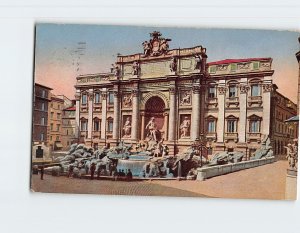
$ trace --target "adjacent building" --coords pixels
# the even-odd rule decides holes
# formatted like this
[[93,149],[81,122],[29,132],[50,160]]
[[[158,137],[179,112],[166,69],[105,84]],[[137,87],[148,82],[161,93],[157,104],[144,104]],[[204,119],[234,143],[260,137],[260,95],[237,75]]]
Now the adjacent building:
[[32,139],[34,144],[41,144],[48,145],[48,114],[49,102],[51,101],[50,96],[51,88],[37,83],[35,83],[34,88],[34,92],[33,113],[33,131],[32,135],[33,139]]
[[77,136],[75,133],[76,124],[75,117],[76,108],[74,103],[74,105],[63,109],[62,118],[62,127],[61,142],[63,146],[63,150],[68,150],[72,144],[77,142]]
[[[273,103],[272,101],[271,116],[272,116],[271,133],[273,141],[273,150],[275,155],[280,159],[285,159],[286,150],[285,146],[289,143],[291,143],[294,139],[298,137],[298,131],[297,127],[293,124],[287,124],[286,121],[291,118],[297,115],[297,105],[287,98],[278,92],[274,90],[272,97]],[[276,90],[278,86],[274,85],[274,89]]]
[[[122,56],[118,56],[116,62],[109,73],[105,73],[81,75],[77,77],[76,92],[76,134],[79,139],[89,146],[97,147],[110,144],[114,145],[121,141],[135,144],[153,139],[158,141],[163,139],[170,149],[170,153],[177,153],[189,146],[199,137],[204,136],[209,153],[214,153],[220,151],[241,151],[245,153],[247,158],[259,147],[264,139],[269,137],[273,140],[276,131],[273,126],[276,120],[273,116],[280,109],[279,105],[272,113],[273,105],[278,105],[283,97],[285,103],[290,103],[290,107],[286,106],[282,111],[287,115],[292,114],[295,105],[276,91],[276,86],[273,82],[272,58],[229,59],[207,63],[207,56],[206,49],[202,46],[169,50],[168,39],[161,37],[161,33],[154,31],[151,35],[151,39],[143,43],[144,53]],[[280,136],[276,133],[276,140]]]
[[52,151],[58,150],[62,150],[63,146],[61,142],[62,128],[62,111],[64,108],[64,100],[52,94],[51,99],[49,111],[49,145]]

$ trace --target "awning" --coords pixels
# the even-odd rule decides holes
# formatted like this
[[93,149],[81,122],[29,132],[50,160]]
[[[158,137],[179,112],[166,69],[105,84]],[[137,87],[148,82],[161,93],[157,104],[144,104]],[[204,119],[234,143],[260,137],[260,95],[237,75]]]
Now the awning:
[[299,122],[299,116],[297,115],[298,116],[294,116],[284,121],[287,122]]
[[63,145],[59,142],[60,143],[55,143],[55,147],[58,148],[63,148]]

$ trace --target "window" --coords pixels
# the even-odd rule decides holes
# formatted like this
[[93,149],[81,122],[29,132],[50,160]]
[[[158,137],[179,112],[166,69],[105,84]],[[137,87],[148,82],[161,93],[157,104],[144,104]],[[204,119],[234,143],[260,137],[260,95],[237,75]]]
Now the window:
[[210,73],[215,73],[216,71],[216,66],[210,66]]
[[258,120],[250,120],[250,127],[249,132],[254,133],[256,133],[260,132],[260,121]]
[[61,118],[61,114],[59,113],[57,113],[57,119],[60,119]]
[[58,123],[57,127],[57,131],[61,130],[60,129],[60,125]]
[[42,90],[42,97],[45,98],[46,96],[46,94],[45,90]]
[[88,95],[84,94],[82,96],[82,103],[83,105],[87,104],[87,96]]
[[52,136],[50,136],[50,140],[52,141]]
[[56,141],[59,141],[59,136],[56,136]]
[[229,133],[233,133],[237,131],[236,128],[236,126],[237,120],[231,119],[227,121],[227,132]]
[[100,129],[100,123],[99,119],[95,119],[94,122],[94,131],[99,131]]
[[44,111],[45,111],[45,103],[42,103],[41,106],[41,110]]
[[87,120],[83,119],[82,121],[81,119],[81,131],[87,131]]
[[236,96],[236,86],[231,85],[230,87],[229,85],[229,98],[237,97]]
[[251,87],[251,96],[260,96],[260,92],[259,85],[257,84],[253,84]]
[[45,118],[43,116],[41,119],[41,125],[45,125]]
[[114,102],[114,96],[113,92],[109,92],[108,98],[110,98],[108,100],[109,104],[113,104]]
[[60,111],[60,105],[58,103],[58,108]]
[[44,133],[41,133],[40,136],[40,141],[44,141]]
[[208,98],[215,98],[215,96],[216,88],[214,86],[210,86],[212,87],[209,87],[208,92]]
[[215,131],[215,120],[212,119],[208,121],[208,133],[214,133]]
[[98,92],[96,93],[95,94],[95,103],[100,103],[100,93]]
[[52,132],[53,128],[53,123],[51,123],[50,125],[50,129]]
[[260,64],[258,63],[260,62],[254,62],[253,65],[253,69],[255,70],[259,69]]
[[114,120],[110,119],[108,121],[108,132],[112,132],[113,130],[113,121]]
[[66,131],[66,135],[69,135],[68,128]]
[[54,112],[51,112],[50,116],[51,120],[52,118],[53,120]]
[[237,70],[237,64],[231,64],[230,68],[231,66],[231,71],[234,72]]

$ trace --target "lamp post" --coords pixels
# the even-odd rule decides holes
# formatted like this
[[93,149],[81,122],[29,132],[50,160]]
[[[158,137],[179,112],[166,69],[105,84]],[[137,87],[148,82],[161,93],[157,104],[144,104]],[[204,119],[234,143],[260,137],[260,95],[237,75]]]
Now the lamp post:
[[192,145],[192,147],[200,157],[200,164],[201,168],[203,164],[202,158],[203,154],[203,150],[207,150],[207,147],[204,145],[206,145],[206,141],[203,134],[200,134],[200,138],[196,138]]

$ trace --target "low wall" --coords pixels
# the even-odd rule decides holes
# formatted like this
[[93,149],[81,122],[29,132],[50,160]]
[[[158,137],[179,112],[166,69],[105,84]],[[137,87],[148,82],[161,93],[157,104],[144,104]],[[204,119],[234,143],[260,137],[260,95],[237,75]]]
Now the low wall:
[[243,161],[238,163],[222,165],[209,167],[202,168],[198,168],[197,171],[197,180],[203,181],[205,179],[213,177],[230,173],[242,170],[251,168],[268,164],[275,162],[275,157],[273,156],[269,158],[264,158],[256,160]]

